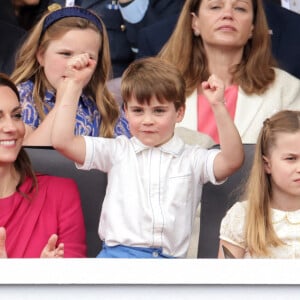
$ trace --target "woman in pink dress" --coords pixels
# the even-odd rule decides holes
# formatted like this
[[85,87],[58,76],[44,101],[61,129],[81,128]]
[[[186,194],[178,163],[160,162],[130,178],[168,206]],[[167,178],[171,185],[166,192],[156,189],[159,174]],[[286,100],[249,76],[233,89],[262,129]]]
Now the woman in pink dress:
[[22,118],[22,109],[20,104],[18,91],[12,81],[5,75],[0,73],[0,193],[0,258],[33,258],[86,257],[86,242],[84,222],[78,188],[72,179],[63,178],[34,173],[28,157],[22,146],[25,131],[25,127]]

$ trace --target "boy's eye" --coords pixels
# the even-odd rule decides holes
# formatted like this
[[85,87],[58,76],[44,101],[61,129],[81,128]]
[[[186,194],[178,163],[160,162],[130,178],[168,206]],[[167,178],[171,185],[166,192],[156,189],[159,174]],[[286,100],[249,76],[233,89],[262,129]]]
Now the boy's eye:
[[159,113],[164,113],[165,111],[165,109],[161,108],[157,108],[153,111],[156,113],[161,114]]
[[297,158],[293,156],[289,156],[285,158],[285,159],[289,161],[294,160]]
[[134,108],[133,107],[132,112],[139,113],[143,111],[141,108]]

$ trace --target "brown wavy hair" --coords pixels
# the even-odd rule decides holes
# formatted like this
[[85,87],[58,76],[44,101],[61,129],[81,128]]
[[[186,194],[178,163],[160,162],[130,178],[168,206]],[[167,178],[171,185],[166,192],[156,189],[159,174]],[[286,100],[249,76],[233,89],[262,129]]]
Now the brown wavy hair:
[[108,37],[106,29],[104,24],[100,18],[99,19],[102,25],[102,33],[94,23],[86,19],[78,17],[66,17],[57,21],[47,28],[43,34],[43,28],[45,18],[52,12],[47,11],[33,28],[17,53],[15,69],[11,76],[12,80],[17,84],[29,80],[34,82],[33,98],[40,117],[42,120],[46,117],[43,111],[43,101],[47,88],[47,80],[43,70],[40,66],[36,56],[38,51],[45,51],[53,39],[57,39],[67,32],[73,29],[92,29],[100,35],[100,39],[102,46],[99,52],[97,65],[94,73],[84,90],[84,93],[95,101],[99,110],[102,120],[99,132],[101,136],[108,137],[113,137],[115,125],[119,116],[119,108],[117,103],[112,95],[107,88],[107,82],[111,77],[112,72]]
[[[208,63],[202,40],[200,36],[194,36],[192,28],[192,13],[198,15],[199,8],[203,0],[186,0],[173,33],[159,54],[163,58],[175,64],[182,73],[186,81],[187,91],[187,97],[195,90],[200,83],[209,77]],[[260,0],[252,0],[254,13],[253,22],[254,27],[252,38],[248,40],[247,44],[245,45],[241,62],[232,69],[233,82],[241,86],[245,93],[250,94],[257,93],[262,94],[275,79],[275,72],[273,68],[277,64],[272,55],[270,37],[266,18],[263,6]]]
[[[14,163],[14,167],[20,176],[19,182],[18,183],[16,187],[17,192],[18,192],[26,197],[29,197],[29,194],[36,190],[37,190],[37,181],[36,176],[31,164],[29,157],[26,152],[22,147]],[[9,88],[14,92],[17,97],[19,102],[20,102],[20,97],[17,89],[15,85],[11,79],[6,75],[2,73],[0,73],[0,86],[4,86]],[[21,185],[22,185],[26,178],[27,177],[31,178],[32,184],[30,188],[29,187],[28,195],[24,195],[19,189]]]

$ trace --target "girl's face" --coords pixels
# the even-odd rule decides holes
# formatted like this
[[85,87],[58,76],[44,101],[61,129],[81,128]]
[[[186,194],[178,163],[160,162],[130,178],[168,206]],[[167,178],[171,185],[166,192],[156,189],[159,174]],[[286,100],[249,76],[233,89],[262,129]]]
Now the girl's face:
[[[67,32],[62,36],[55,40],[51,40],[46,50],[43,53],[40,49],[37,54],[37,58],[40,65],[44,68],[44,72],[51,87],[55,90],[57,89],[60,83],[65,77],[65,72],[67,68],[67,64],[69,59],[79,54],[88,53],[92,59],[96,61],[95,68],[96,68],[98,60],[98,56],[100,49],[101,43],[100,39],[100,35],[95,31],[91,29],[72,29]],[[90,78],[88,78],[86,84],[89,82]]]
[[269,155],[265,159],[265,172],[271,175],[271,182],[273,194],[272,196],[274,200],[278,199],[282,201],[287,201],[288,199],[295,200],[300,203],[300,131],[293,133],[277,133],[276,138],[276,145],[271,148]]
[[9,87],[5,86],[0,86],[0,165],[9,163],[13,163],[16,159],[19,152],[22,146],[23,140],[25,133],[25,127],[21,117],[21,107],[17,97],[15,93]]
[[125,110],[130,129],[132,135],[136,137],[145,145],[154,147],[162,145],[172,138],[176,123],[182,121],[184,114],[184,108],[180,107],[177,112],[175,109],[174,103],[166,101],[160,103],[154,96],[150,102],[150,106],[146,103],[141,105],[137,101],[133,96],[127,103],[127,107]]
[[198,14],[193,15],[192,27],[195,32],[199,33],[202,38],[205,47],[223,47],[235,49],[235,48],[242,49],[252,35],[253,27],[253,6],[251,0],[202,0],[199,9]]

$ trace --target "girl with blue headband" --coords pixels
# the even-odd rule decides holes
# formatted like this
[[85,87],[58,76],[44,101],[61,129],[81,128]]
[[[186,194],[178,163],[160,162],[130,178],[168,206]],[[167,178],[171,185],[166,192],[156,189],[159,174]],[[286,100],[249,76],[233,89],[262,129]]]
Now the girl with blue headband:
[[123,112],[106,86],[111,74],[111,66],[109,50],[109,44],[105,27],[101,19],[89,10],[78,7],[69,7],[61,8],[52,6],[52,11],[48,11],[35,26],[21,47],[16,60],[16,66],[12,76],[13,81],[17,84],[23,109],[23,120],[26,125],[25,145],[51,145],[50,134],[56,108],[56,91],[66,76],[66,67],[69,60],[84,53],[88,54],[91,59],[93,71],[86,81],[79,100],[76,116],[75,134],[79,135],[113,137],[121,134],[130,135]]

